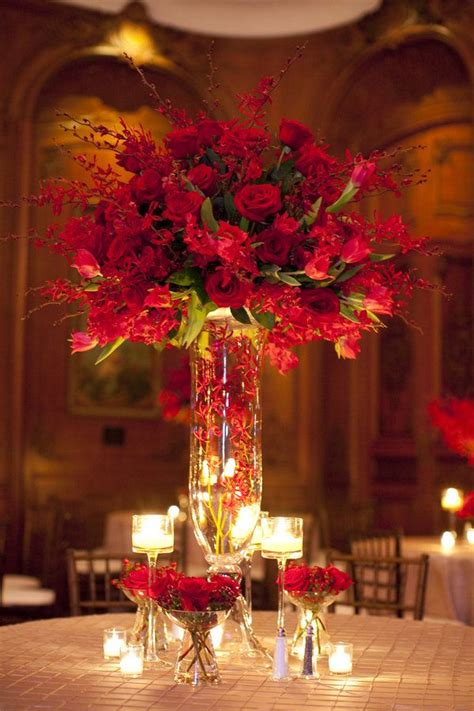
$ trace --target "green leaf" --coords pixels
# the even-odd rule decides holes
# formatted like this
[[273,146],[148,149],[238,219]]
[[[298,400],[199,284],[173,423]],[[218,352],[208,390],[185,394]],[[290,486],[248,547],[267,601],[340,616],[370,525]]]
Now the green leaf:
[[198,273],[196,269],[190,268],[185,268],[181,270],[176,272],[175,272],[168,277],[167,280],[169,283],[181,286],[189,286],[193,284]]
[[317,218],[319,213],[320,208],[322,203],[322,197],[319,197],[312,205],[310,211],[302,218],[302,222],[309,226],[313,224]]
[[278,272],[277,275],[278,279],[284,283],[289,285],[292,286],[300,286],[300,282],[296,279],[288,274],[283,272]]
[[370,256],[370,260],[376,262],[388,260],[393,258],[397,255],[395,254],[387,254],[375,253],[371,253]]
[[337,282],[340,283],[345,281],[349,279],[357,273],[362,269],[364,265],[362,264],[345,271],[339,276],[337,278]]
[[115,341],[110,343],[105,346],[97,360],[95,361],[95,365],[97,365],[104,361],[108,357],[124,343],[125,339],[122,337],[118,337]]
[[235,205],[233,197],[228,191],[224,195],[224,204],[227,215],[229,219],[235,219],[238,215]]
[[234,318],[239,322],[245,324],[250,324],[251,320],[246,310],[243,306],[239,308],[231,308],[231,312]]
[[187,323],[182,340],[185,347],[189,347],[193,341],[199,334],[203,327],[207,313],[197,294],[193,291],[191,294],[190,301],[188,307],[188,314]]
[[243,217],[240,219],[239,226],[239,227],[242,231],[247,232],[249,227],[249,221],[247,218]]
[[352,309],[351,309],[347,306],[341,302],[340,307],[340,312],[342,316],[351,321],[355,323],[359,323],[359,320],[355,315]]
[[370,320],[374,322],[375,323],[380,324],[382,323],[377,315],[373,312],[366,309],[365,310],[365,311]]
[[201,205],[201,218],[204,224],[206,224],[212,232],[217,232],[219,228],[218,222],[216,220],[213,213],[213,208],[211,200],[208,196]]
[[101,285],[95,283],[91,283],[86,286],[85,286],[83,290],[86,292],[96,292],[99,290],[99,286]]
[[333,204],[326,208],[326,212],[333,213],[338,211],[348,202],[356,195],[360,188],[354,185],[350,179],[344,190],[340,196]]
[[275,324],[275,314],[268,312],[260,312],[253,310],[251,312],[255,320],[261,325],[269,330],[273,328]]

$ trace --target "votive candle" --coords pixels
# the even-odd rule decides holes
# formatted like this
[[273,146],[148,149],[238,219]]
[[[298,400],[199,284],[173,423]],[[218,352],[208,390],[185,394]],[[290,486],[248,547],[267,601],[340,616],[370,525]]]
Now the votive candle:
[[352,671],[352,667],[353,645],[350,643],[343,643],[339,642],[331,645],[328,661],[329,671],[334,674],[350,674]]
[[126,630],[123,628],[109,628],[104,630],[103,637],[103,651],[105,659],[119,658],[123,649],[126,647]]
[[452,549],[455,545],[456,541],[456,535],[451,531],[444,531],[441,537],[441,544],[442,548],[448,550]]
[[140,677],[143,673],[144,663],[144,647],[140,644],[128,644],[121,653],[120,664],[120,670],[123,675],[132,678]]
[[158,514],[133,515],[132,528],[132,547],[134,552],[142,552],[169,553],[173,551],[174,547],[174,542],[173,521],[170,516]]

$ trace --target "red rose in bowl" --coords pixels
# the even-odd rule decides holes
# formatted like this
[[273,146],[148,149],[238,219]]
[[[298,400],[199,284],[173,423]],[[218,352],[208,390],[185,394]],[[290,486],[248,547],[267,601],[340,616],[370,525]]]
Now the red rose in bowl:
[[188,611],[202,611],[206,609],[208,605],[211,591],[211,587],[207,580],[202,578],[184,577],[177,582],[177,590],[180,596],[182,604],[182,609]]
[[331,592],[335,594],[339,594],[338,593],[348,589],[353,582],[349,575],[334,566],[328,566],[326,569],[326,574],[332,578],[332,583]]
[[284,574],[284,588],[289,592],[305,592],[308,590],[310,583],[310,572],[308,566],[297,566],[293,567],[289,567]]
[[263,184],[246,185],[235,194],[235,205],[240,214],[250,220],[258,222],[263,222],[266,218],[280,210],[282,206],[280,192],[279,188],[273,185],[261,183]]

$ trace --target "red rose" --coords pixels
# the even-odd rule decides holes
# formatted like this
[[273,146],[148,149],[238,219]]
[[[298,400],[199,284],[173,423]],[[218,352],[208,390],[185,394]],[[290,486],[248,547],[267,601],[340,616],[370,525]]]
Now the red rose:
[[301,296],[304,306],[308,309],[322,320],[329,319],[339,314],[340,308],[340,303],[338,298],[334,292],[328,288],[316,288],[318,289],[307,290],[303,292]]
[[130,183],[133,197],[139,203],[149,202],[162,198],[164,194],[163,181],[163,175],[158,171],[154,169],[147,169],[140,175],[134,177]]
[[318,146],[310,145],[311,146],[306,146],[295,164],[296,169],[304,176],[309,176],[322,169],[326,173],[332,165],[337,161],[328,154],[325,150]]
[[214,120],[207,119],[202,121],[197,125],[198,143],[205,146],[211,146],[216,138],[219,138],[223,132],[223,128],[219,122]]
[[281,202],[280,191],[278,187],[270,184],[256,184],[244,186],[235,196],[235,205],[238,211],[246,218],[253,221],[262,222],[270,215],[279,211],[282,206]]
[[290,250],[292,246],[292,238],[288,233],[284,233],[273,226],[264,230],[258,234],[258,241],[264,242],[256,250],[258,258],[265,263],[270,263],[283,266],[287,263]]
[[184,577],[178,581],[177,590],[180,596],[183,610],[192,611],[202,611],[206,609],[209,603],[210,594],[212,589],[207,580],[203,578],[193,577]]
[[211,576],[209,579],[209,583],[211,587],[211,602],[218,603],[224,603],[228,606],[232,605],[235,600],[240,594],[240,581],[233,578],[228,575],[217,574]]
[[306,143],[313,140],[313,134],[308,128],[301,123],[295,120],[282,119],[280,126],[280,131],[279,136],[281,143],[289,147],[294,150],[296,150]]
[[326,573],[331,579],[331,593],[337,594],[348,589],[353,582],[349,575],[334,566],[331,565],[326,568]]
[[204,199],[202,195],[195,191],[184,191],[174,190],[167,194],[165,198],[166,208],[162,215],[177,225],[184,225],[188,215],[196,215],[199,211],[202,203]]
[[180,159],[191,157],[197,152],[198,146],[198,135],[196,127],[185,127],[187,128],[176,129],[167,135],[164,140],[165,144],[170,152],[175,158]]
[[175,589],[180,578],[180,574],[173,567],[167,566],[166,567],[158,568],[155,574],[155,579],[149,591],[150,597],[154,599],[164,603],[169,594],[170,591]]
[[308,590],[310,583],[310,571],[307,566],[292,566],[287,569],[284,574],[284,588],[290,592],[305,592]]
[[214,194],[216,190],[217,180],[217,171],[205,164],[201,163],[190,170],[187,175],[190,182],[201,190],[205,195],[210,196]]
[[144,564],[140,564],[130,570],[126,577],[122,578],[121,583],[125,588],[132,590],[139,590],[148,591],[148,567]]
[[220,307],[225,307],[238,308],[244,306],[250,291],[250,285],[246,282],[240,281],[237,276],[220,268],[206,278],[205,285],[206,292],[214,303]]

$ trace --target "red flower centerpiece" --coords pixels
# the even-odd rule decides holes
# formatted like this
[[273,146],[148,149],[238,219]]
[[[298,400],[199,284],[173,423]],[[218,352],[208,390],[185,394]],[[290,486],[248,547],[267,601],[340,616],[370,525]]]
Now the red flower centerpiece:
[[[149,624],[148,626],[150,596],[148,587],[149,573],[148,565],[137,562],[133,563],[125,559],[122,566],[121,577],[113,582],[129,599],[137,605],[137,610],[133,626],[130,632],[130,641],[143,644],[146,650],[148,646]],[[168,645],[168,636],[164,616],[158,609],[154,608],[155,622],[154,626],[156,638],[155,647],[159,650],[166,650]],[[162,575],[160,567],[156,572],[157,578]]]
[[439,429],[447,446],[453,451],[462,457],[466,458],[470,465],[474,465],[474,401],[468,399],[448,398],[444,400],[437,400],[430,403],[428,411],[433,425]]
[[141,74],[156,99],[157,109],[173,126],[159,147],[148,131],[122,123],[118,129],[81,120],[66,128],[89,144],[115,152],[116,164],[105,168],[81,155],[74,157],[88,175],[87,181],[47,181],[31,204],[51,206],[56,215],[73,205],[76,214],[61,225],[53,223],[43,235],[36,235],[36,243],[64,256],[80,279],[50,281],[42,292],[53,302],[70,302],[87,315],[86,329],[72,334],[72,351],[78,352],[100,347],[98,363],[127,341],[143,342],[159,350],[172,346],[192,348],[191,455],[190,504],[196,535],[213,570],[235,571],[250,542],[258,518],[262,491],[260,434],[261,426],[259,376],[264,352],[283,373],[298,363],[292,347],[315,341],[332,341],[340,358],[356,358],[362,333],[381,329],[383,316],[404,315],[414,288],[427,286],[409,269],[397,267],[395,257],[414,251],[428,253],[425,239],[412,239],[399,215],[364,217],[355,207],[365,196],[390,191],[395,193],[415,180],[384,152],[336,158],[308,127],[293,119],[283,118],[277,136],[270,131],[265,111],[285,71],[295,61],[291,59],[278,77],[264,77],[252,92],[238,97],[236,118],[218,121],[204,111],[194,118],[171,106]]
[[213,575],[208,578],[188,577],[176,572],[174,568],[162,569],[150,593],[158,603],[169,619],[185,630],[175,667],[175,682],[197,686],[204,683],[217,684],[221,682],[210,633],[211,629],[224,622],[240,593],[239,581],[231,577],[223,575]]
[[[292,653],[301,656],[303,649],[304,634],[309,625],[314,625],[316,629],[317,650],[319,655],[327,653],[326,649],[329,642],[329,637],[321,615],[326,608],[335,600],[336,596],[350,587],[353,582],[347,574],[334,566],[330,565],[326,567],[290,564],[284,575],[284,587],[287,596],[292,603],[299,607],[301,612],[298,624],[293,640]],[[325,639],[321,638],[325,635]]]

